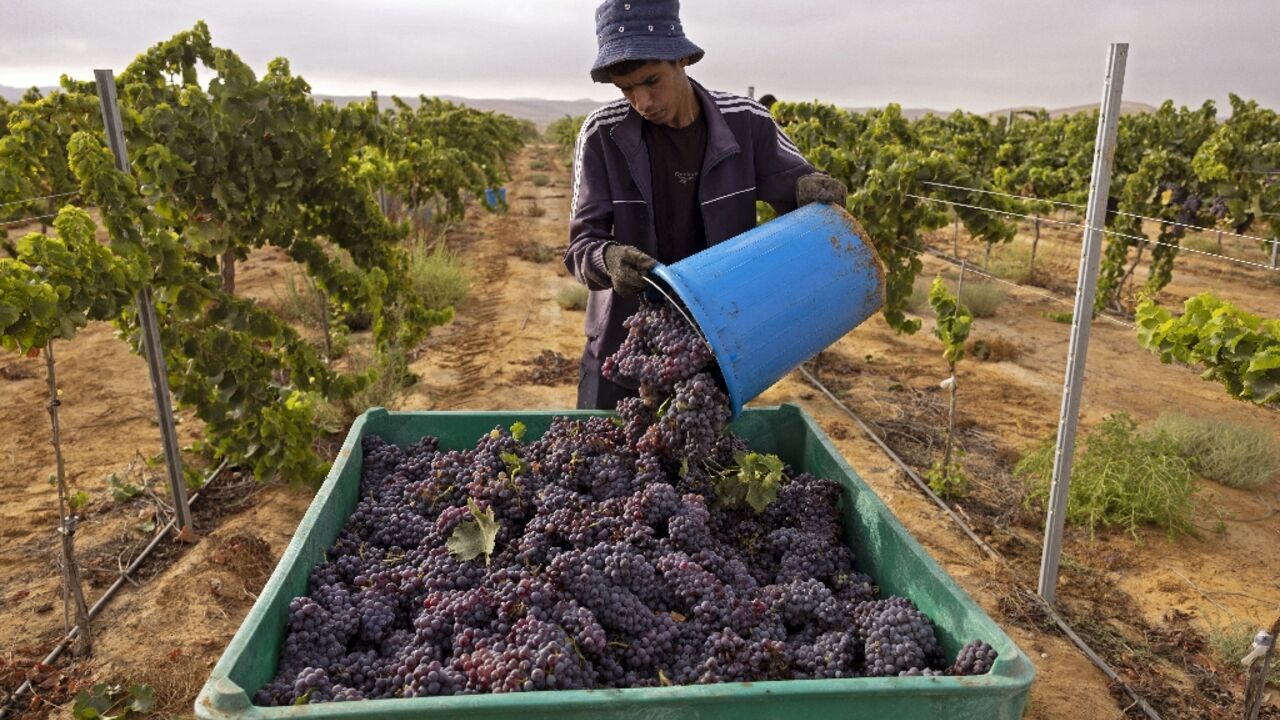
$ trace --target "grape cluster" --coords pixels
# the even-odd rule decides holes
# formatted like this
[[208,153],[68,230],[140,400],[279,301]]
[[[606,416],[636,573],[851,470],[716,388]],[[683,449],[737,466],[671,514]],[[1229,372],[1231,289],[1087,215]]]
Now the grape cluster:
[[[527,442],[510,428],[496,427],[467,449],[445,450],[431,437],[402,448],[373,435],[364,438],[359,502],[331,548],[310,574],[309,594],[291,601],[276,677],[254,696],[263,705],[564,689],[611,688],[803,678],[986,673],[996,652],[981,640],[968,644],[947,667],[929,619],[904,597],[879,598],[873,579],[855,570],[855,557],[843,542],[838,484],[787,468],[776,499],[762,511],[721,503],[714,490],[719,477],[749,448],[726,430],[730,404],[708,368],[713,359],[696,333],[671,309],[646,303],[628,322],[628,341],[607,363],[608,372],[640,379],[642,395],[619,404],[617,417],[555,418],[542,436]],[[481,523],[477,512],[496,523],[492,554],[467,558],[450,550],[450,538]]]
[[1198,195],[1192,194],[1182,185],[1167,180],[1158,184],[1158,192],[1167,197],[1167,204],[1177,206],[1177,211],[1174,223],[1167,231],[1172,238],[1180,238],[1185,235],[1186,227],[1200,224],[1200,215],[1203,208],[1218,221],[1226,215],[1226,207],[1224,199],[1219,197],[1213,200],[1208,208],[1204,208],[1204,199]]
[[961,648],[952,666],[947,669],[947,675],[977,675],[984,674],[990,671],[998,655],[997,651],[984,641],[974,640]]
[[603,375],[614,382],[638,384],[652,394],[667,394],[676,382],[690,378],[714,360],[713,354],[700,335],[672,305],[642,299],[639,310],[623,322],[628,334],[616,354],[606,359],[602,366]]

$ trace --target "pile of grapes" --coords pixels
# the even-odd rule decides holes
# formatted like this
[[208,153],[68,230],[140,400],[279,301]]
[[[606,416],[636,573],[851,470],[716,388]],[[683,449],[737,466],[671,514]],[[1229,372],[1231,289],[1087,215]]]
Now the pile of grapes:
[[782,679],[986,673],[997,655],[986,642],[973,641],[948,665],[929,619],[904,597],[878,598],[873,579],[855,570],[855,556],[841,541],[838,484],[788,469],[776,457],[752,453],[741,439],[725,431],[730,404],[710,373],[711,353],[677,313],[663,306],[646,304],[627,322],[629,337],[605,372],[641,383],[641,397],[619,403],[617,417],[556,418],[542,438],[525,443],[523,426],[497,427],[466,450],[442,450],[431,436],[403,449],[370,435],[364,439],[360,502],[327,555],[310,573],[310,594],[291,601],[277,677],[255,695],[256,703],[268,705],[381,698],[587,688],[620,688]]

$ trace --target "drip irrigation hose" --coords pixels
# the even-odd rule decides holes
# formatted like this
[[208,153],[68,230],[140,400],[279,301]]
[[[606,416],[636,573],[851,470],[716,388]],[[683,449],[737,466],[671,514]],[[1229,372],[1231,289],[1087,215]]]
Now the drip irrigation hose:
[[[125,583],[129,581],[129,577],[169,533],[176,525],[176,515],[158,532],[141,552],[117,578],[114,582],[88,610],[88,617],[91,622]],[[71,628],[63,638],[41,662],[42,665],[49,665],[56,661],[79,634],[79,624]],[[7,718],[14,702],[32,688],[32,682],[28,679],[6,700],[0,710],[0,720]],[[206,487],[215,480],[228,463],[226,459],[210,474],[203,485]],[[190,498],[188,506],[194,503],[203,492],[196,492]]]
[[[932,491],[915,470],[909,466],[855,413],[802,365],[798,370],[809,382],[847,415],[856,422],[866,435],[943,511],[977,545],[1005,568],[1010,569],[1007,560],[993,549],[974,532],[965,521]],[[1121,687],[1150,720],[1162,720],[1161,716],[1108,665],[1071,627],[1055,608],[1037,594],[1027,591],[1014,582],[1015,589],[1024,596],[1036,602],[1053,622],[1080,651],[1114,683]]]

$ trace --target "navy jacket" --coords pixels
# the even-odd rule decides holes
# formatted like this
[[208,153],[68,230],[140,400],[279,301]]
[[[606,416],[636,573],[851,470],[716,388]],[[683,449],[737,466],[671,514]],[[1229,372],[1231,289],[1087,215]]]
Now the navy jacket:
[[[613,243],[632,245],[665,264],[677,261],[702,250],[690,241],[686,247],[658,247],[652,211],[653,194],[648,152],[641,136],[642,118],[623,98],[598,109],[586,118],[576,141],[569,244],[564,263],[577,279],[590,289],[585,326],[587,345],[583,356],[584,370],[598,372],[601,361],[616,351],[627,333],[621,322],[637,309],[639,300],[624,298],[614,293],[603,262],[604,248]],[[728,93],[711,91],[691,82],[707,123],[707,147],[698,186],[707,245],[715,245],[756,226],[756,200],[766,201],[780,214],[796,208],[795,189],[797,178],[816,171],[774,122],[768,110],[753,100]]]

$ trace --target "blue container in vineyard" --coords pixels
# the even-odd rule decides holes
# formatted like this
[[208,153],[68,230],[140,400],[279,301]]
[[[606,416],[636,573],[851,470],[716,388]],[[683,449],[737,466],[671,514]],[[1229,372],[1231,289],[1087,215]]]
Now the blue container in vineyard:
[[493,209],[498,209],[507,205],[507,195],[505,187],[499,187],[497,188],[487,188],[484,192],[485,203],[488,208]]
[[655,266],[652,274],[678,296],[715,354],[736,417],[744,405],[795,368],[859,325],[883,305],[885,297],[885,273],[878,255],[847,212],[833,205],[813,203],[673,264]]

